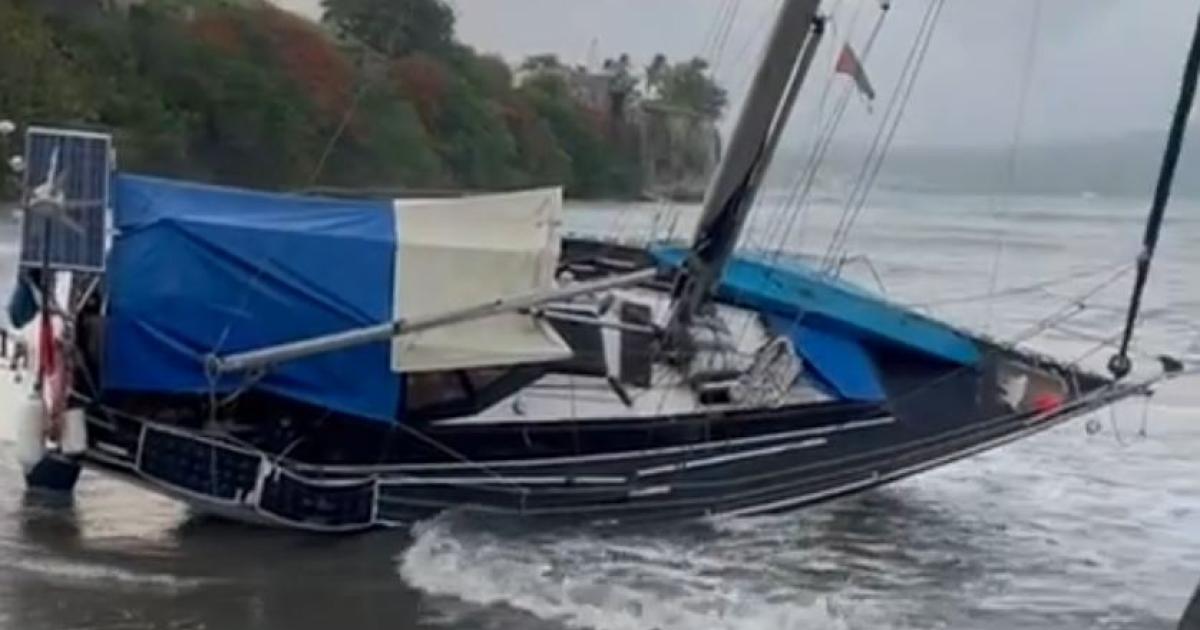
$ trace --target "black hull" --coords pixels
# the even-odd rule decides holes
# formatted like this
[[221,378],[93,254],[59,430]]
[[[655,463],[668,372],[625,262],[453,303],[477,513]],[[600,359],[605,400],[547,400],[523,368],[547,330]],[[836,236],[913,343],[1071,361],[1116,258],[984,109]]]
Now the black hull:
[[[241,441],[202,432],[204,401],[111,396],[88,406],[89,446],[85,462],[225,517],[313,531],[344,532],[410,524],[448,509],[569,524],[639,523],[727,515],[753,515],[788,511],[865,490],[1031,435],[1125,397],[1146,393],[1147,386],[1119,384],[1046,359],[973,337],[981,359],[965,366],[882,343],[869,350],[884,394],[883,403],[815,402],[761,408],[709,406],[687,414],[581,420],[491,421],[465,413],[410,417],[392,426],[330,417],[330,411],[250,395],[240,401],[235,422],[256,428]],[[645,266],[641,250],[606,251],[603,244],[575,244],[572,249],[580,259],[620,261],[635,268]],[[182,424],[161,424],[142,419],[145,412]]]
[[54,453],[49,453],[25,473],[26,487],[32,491],[54,493],[68,495],[73,492],[81,471],[79,463],[72,457]]
[[[635,523],[727,515],[754,515],[788,511],[862,491],[1029,436],[1137,392],[1136,388],[1106,387],[1082,394],[1050,412],[1008,414],[986,418],[920,417],[854,404],[837,403],[637,421],[624,420],[565,423],[463,425],[402,433],[413,461],[380,466],[308,464],[279,458],[193,432],[124,418],[90,418],[91,445],[86,462],[225,517],[314,531],[345,532],[407,524],[450,510],[519,517],[554,523],[593,524]],[[519,445],[521,456],[500,455]]]

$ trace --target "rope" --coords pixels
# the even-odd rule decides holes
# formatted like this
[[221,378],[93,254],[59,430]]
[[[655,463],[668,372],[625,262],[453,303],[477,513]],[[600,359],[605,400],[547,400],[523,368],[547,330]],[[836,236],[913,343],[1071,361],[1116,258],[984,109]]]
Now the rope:
[[1109,411],[1110,425],[1112,429],[1115,441],[1121,448],[1127,448],[1131,446],[1136,442],[1143,441],[1149,437],[1147,432],[1148,424],[1149,399],[1147,396],[1143,402],[1141,418],[1141,424],[1134,438],[1130,439],[1123,437],[1120,429],[1115,406],[1110,406]]
[[1148,425],[1150,401],[1148,397],[1143,400],[1142,419],[1140,428],[1138,434],[1140,438],[1144,438],[1148,437]]

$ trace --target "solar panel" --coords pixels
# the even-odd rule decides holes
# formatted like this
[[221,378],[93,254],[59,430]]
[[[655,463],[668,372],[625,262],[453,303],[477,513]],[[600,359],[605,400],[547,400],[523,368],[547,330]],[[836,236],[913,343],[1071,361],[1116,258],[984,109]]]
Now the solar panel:
[[[109,190],[112,167],[112,139],[109,134],[65,129],[30,127],[26,136],[26,161],[24,205],[25,213],[22,232],[21,265],[29,267],[48,265],[51,269],[93,272],[103,271],[105,262],[106,215],[109,202]],[[42,192],[62,192],[62,208],[60,212],[46,213],[31,209],[31,204]]]

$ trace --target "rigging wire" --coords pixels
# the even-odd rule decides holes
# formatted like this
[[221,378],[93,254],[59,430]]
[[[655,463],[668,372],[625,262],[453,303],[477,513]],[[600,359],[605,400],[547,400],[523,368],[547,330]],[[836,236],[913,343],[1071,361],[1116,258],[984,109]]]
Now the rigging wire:
[[[1010,193],[1016,184],[1016,174],[1019,148],[1022,144],[1028,107],[1028,100],[1036,58],[1040,33],[1042,10],[1042,0],[1034,0],[1030,30],[1026,43],[1020,87],[1018,93],[1017,110],[1011,142],[1006,160],[1004,190]],[[1005,232],[997,225],[995,230],[996,244],[992,259],[989,277],[989,291],[994,291],[997,285],[1002,260],[1005,250]],[[994,302],[988,302],[985,320],[985,329],[990,331],[994,315]],[[993,217],[998,220],[1006,214],[1001,210],[993,194]]]
[[[906,307],[913,309],[928,309],[942,306],[976,302],[986,300],[994,300],[998,298],[1024,295],[1037,292],[1042,292],[1046,289],[1103,273],[1132,269],[1134,263],[1126,261],[1102,267],[1086,269],[1072,273],[1024,285],[1019,285],[977,294],[924,302],[904,303]],[[1069,296],[1062,299],[1071,299]]]
[[[376,81],[376,77],[372,75],[372,64],[380,64],[386,62],[386,58],[380,53],[363,45],[360,49],[360,58],[362,82],[356,89],[345,109],[337,126],[327,141],[320,158],[309,178],[309,188],[317,184],[331,155],[352,121],[361,100]],[[219,409],[235,401],[265,376],[265,372],[247,375],[240,386],[230,395],[219,401],[217,391],[220,384],[218,375],[208,373],[206,369],[209,410],[211,418],[215,419]],[[245,287],[241,299],[241,304],[235,312],[245,311],[253,290],[257,290],[259,282],[266,273],[265,259],[255,262],[255,273]],[[233,317],[227,320],[210,353],[215,356],[225,344],[235,322]],[[398,26],[391,35],[395,37],[399,31]]]
[[[821,129],[804,165],[790,187],[784,202],[780,206],[780,213],[787,216],[782,230],[777,231],[778,239],[774,246],[761,246],[762,250],[771,254],[772,261],[776,263],[785,251],[798,217],[805,216],[810,194],[849,104],[855,87],[846,84],[839,96],[832,114]],[[869,57],[888,13],[888,5],[884,4],[878,17],[862,49],[860,59],[865,62]],[[838,74],[832,70],[828,75],[822,89],[817,110],[818,126],[823,118],[828,98]],[[848,45],[854,29],[862,14],[865,2],[858,3],[847,27],[843,46]],[[760,244],[770,239],[776,232],[761,236]],[[838,48],[833,53],[835,60],[837,54]],[[754,244],[747,243],[752,249]]]
[[1135,329],[1154,254],[1157,246],[1166,209],[1170,196],[1190,117],[1194,104],[1200,73],[1200,16],[1198,16],[1182,76],[1182,84],[1173,116],[1167,143],[1157,181],[1152,205],[1143,236],[1142,249],[1137,259],[1138,267],[1119,351],[1110,360],[1108,367],[1110,374],[1119,379],[1128,374],[1132,368],[1127,354]]
[[[776,262],[785,248],[798,215],[803,213],[820,168],[823,163],[849,104],[854,87],[847,83],[840,94],[832,115],[821,130],[804,166],[790,188],[789,193],[781,209],[789,217],[779,234],[778,244],[773,248],[763,248],[774,253]],[[864,63],[868,59],[888,13],[884,8],[877,19],[870,34],[863,47],[860,58]],[[824,112],[829,94],[838,75],[832,70],[827,77],[819,99],[818,122]],[[854,29],[861,15],[866,2],[859,2],[846,29],[846,37],[842,45],[848,45]],[[833,53],[836,58],[838,48]]]
[[726,27],[727,21],[735,0],[721,0],[720,6],[714,15],[714,19],[705,35],[703,44],[700,49],[700,56],[710,58],[715,51],[721,34]]
[[713,54],[713,59],[710,68],[711,75],[715,77],[718,74],[728,42],[741,7],[742,0],[734,0],[729,16],[725,23],[723,32],[718,41],[716,49]]
[[[897,91],[900,96],[899,107],[890,121],[887,134],[867,179],[859,181],[863,185],[856,190],[858,201],[841,232],[841,243],[845,243],[848,234],[864,205],[880,168],[887,149],[890,145],[912,92],[920,69],[931,43],[941,11],[944,7],[944,0],[936,4],[927,15],[928,28],[923,29],[924,37],[918,39],[918,46],[914,46],[914,64],[907,76],[902,93]],[[993,286],[984,297],[998,297],[1004,295],[1013,295],[1035,291],[1067,281],[1088,276],[1112,269],[1115,274],[1111,278],[1100,284],[1098,288],[1072,301],[1065,310],[1055,313],[1016,338],[1018,343],[1056,325],[1060,321],[1068,320],[1085,307],[1085,302],[1098,291],[1109,286],[1131,269],[1131,265],[1123,264],[1115,269],[1110,268],[1073,273],[1064,278],[1039,282],[1029,286],[1012,288],[996,291]],[[1031,36],[1030,42],[1036,42],[1036,34]],[[1033,63],[1031,54],[1026,65]],[[945,302],[966,301],[960,299]],[[776,258],[783,252],[777,251]],[[894,96],[893,103],[898,102]],[[886,127],[881,125],[881,131]]]
[[364,80],[363,84],[357,88],[340,121],[334,132],[330,137],[309,179],[309,188],[316,186],[334,149],[343,136],[353,118],[355,112],[370,86],[370,80]]
[[[696,53],[696,57],[712,60],[717,55],[722,55],[742,0],[722,0],[703,38],[702,43]],[[668,196],[658,198],[659,207],[656,211],[656,215],[666,217],[667,239],[672,238],[678,225],[683,208]],[[715,77],[717,63],[709,63],[709,75]],[[623,206],[620,214],[624,214],[629,209]],[[652,241],[655,235],[651,235]]]
[[822,263],[824,272],[832,272],[836,264],[838,248],[843,246],[872,189],[892,141],[902,119],[930,44],[937,21],[945,0],[940,0],[929,5],[913,47],[910,51],[876,134],[865,158],[862,167],[844,207],[842,217],[836,228]]
[[[338,125],[330,136],[316,165],[309,179],[309,187],[315,186],[319,180],[331,155],[345,133],[363,99],[369,90],[373,88],[377,82],[378,77],[373,74],[388,61],[383,53],[364,45],[359,47],[359,69],[362,83],[356,88],[339,121]],[[400,27],[396,26],[391,33],[392,40],[398,36]]]
[[[701,58],[716,59],[709,66],[710,76],[715,76],[720,59],[723,55],[741,4],[741,0],[722,0],[705,34],[696,56]],[[654,222],[656,231],[661,217],[666,231],[666,238],[672,240],[686,208],[668,197],[661,197],[658,201]],[[629,209],[627,203],[608,221],[608,246],[600,251],[610,251],[625,243],[625,232]],[[660,410],[664,406],[670,391],[666,391],[659,403]],[[783,0],[777,0],[777,4],[782,4]],[[646,393],[654,390],[653,386]]]
[[918,39],[910,53],[871,147],[866,158],[858,180],[847,201],[841,221],[836,229],[825,256],[825,270],[831,272],[835,270],[838,249],[844,249],[857,218],[861,215],[902,120],[936,31],[940,16],[945,5],[945,0],[934,0],[929,6]]
[[1134,267],[1130,265],[1117,270],[1103,281],[1074,299],[1070,302],[1021,333],[1015,336],[1011,343],[1022,343],[1040,334],[1044,331],[1062,322],[1067,321],[1088,307],[1088,301],[1132,271]]
[[[837,76],[837,72],[831,71],[835,68],[841,47],[829,49],[830,56],[827,64],[831,70],[827,77],[817,106],[818,119],[824,116],[830,89]],[[864,11],[866,1],[861,1],[857,3],[845,30],[845,35],[842,39],[843,46],[849,44],[858,23]],[[864,62],[869,54],[881,26],[882,20],[890,7],[886,5],[881,5],[881,13],[871,34],[864,45],[862,58]],[[836,39],[841,24],[836,18],[839,3],[835,3],[831,8],[829,14],[830,31]]]
[[[772,17],[779,13],[783,0],[774,0],[771,8],[768,12],[764,12],[757,24],[751,32],[756,33],[766,32],[770,25]],[[747,58],[751,46],[760,40],[754,37],[747,37],[733,57],[735,64]],[[753,75],[749,72],[743,72],[738,75],[738,82],[731,86],[730,93],[740,94],[745,92],[747,86]]]
[[[834,113],[821,130],[803,169],[791,185],[784,203],[780,205],[780,212],[788,216],[774,247],[764,246],[774,233],[764,234],[758,239],[762,250],[769,253],[773,263],[777,264],[787,246],[788,238],[797,217],[804,211],[806,202],[814,184],[820,167],[830,146],[850,101],[853,86],[846,85],[841,94]],[[880,13],[863,47],[861,58],[865,61],[873,48],[888,13],[887,6],[883,5]],[[830,71],[823,85],[817,117],[819,126],[828,96],[837,77],[837,72]],[[848,45],[854,29],[863,13],[864,2],[858,2],[846,30],[846,37],[842,45]],[[751,323],[748,319],[738,336],[738,344],[742,342],[748,333]],[[748,249],[755,249],[753,231],[748,231],[745,240]],[[768,280],[776,280],[774,270],[766,275]],[[798,313],[793,326],[802,317],[802,313]],[[758,201],[760,208],[763,201]]]

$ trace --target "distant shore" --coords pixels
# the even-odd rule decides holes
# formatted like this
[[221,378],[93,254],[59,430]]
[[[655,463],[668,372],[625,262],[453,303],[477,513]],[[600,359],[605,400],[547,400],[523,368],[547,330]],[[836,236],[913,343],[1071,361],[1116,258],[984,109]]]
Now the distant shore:
[[[94,3],[94,9],[67,10],[64,3],[0,3],[0,47],[8,56],[45,70],[36,79],[0,82],[0,103],[18,103],[0,114],[21,124],[36,121],[113,131],[122,166],[131,172],[275,191],[317,187],[352,190],[365,188],[439,192],[437,196],[560,184],[570,199],[635,200],[679,187],[702,189],[719,156],[715,122],[728,101],[724,90],[711,81],[703,58],[669,61],[660,54],[644,71],[625,54],[607,61],[605,69],[592,71],[545,55],[530,57],[514,68],[503,59],[478,52],[456,38],[453,9],[443,0],[379,3],[377,15],[353,0],[326,0],[327,20],[319,25],[268,4],[183,0],[129,4]],[[381,38],[371,24],[396,23],[395,38]]]

